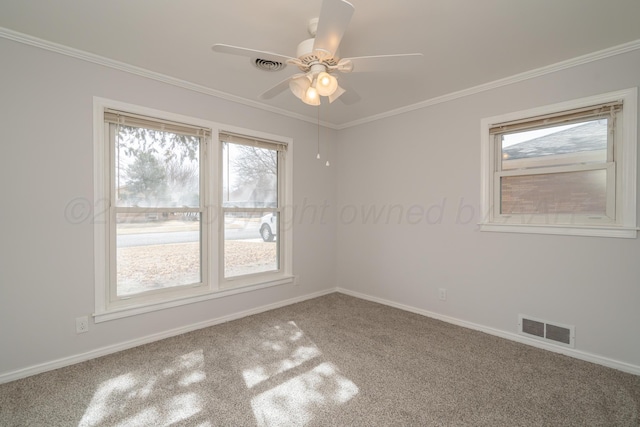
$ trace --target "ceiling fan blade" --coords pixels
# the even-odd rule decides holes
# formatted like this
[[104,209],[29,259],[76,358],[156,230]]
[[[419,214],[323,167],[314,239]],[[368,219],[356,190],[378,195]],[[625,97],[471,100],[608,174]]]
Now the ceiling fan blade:
[[253,58],[258,58],[270,61],[285,63],[290,60],[295,59],[294,58],[276,53],[251,49],[223,44],[216,44],[211,47],[214,52],[224,53]]
[[330,103],[332,103],[342,95],[346,92],[345,89],[339,86],[338,86],[336,90],[330,95],[328,97]]
[[356,103],[362,99],[353,89],[349,84],[343,76],[339,80],[340,88],[343,92],[339,94],[336,98],[340,99],[340,101],[346,105],[351,105]]
[[346,58],[341,59],[342,66],[338,65],[338,70],[345,72],[386,72],[402,70],[407,68],[419,66],[422,64],[424,56],[420,53],[414,53],[412,54],[380,55],[374,56],[369,56]]
[[360,101],[362,99],[361,98],[354,90],[350,89],[351,90],[346,90],[344,94],[340,96],[339,100],[346,105],[352,105]]
[[289,77],[280,82],[260,95],[259,98],[265,100],[270,99],[281,93],[290,87],[290,82],[295,79],[302,77],[306,77],[306,74],[296,74]]
[[352,4],[343,0],[324,0],[320,12],[313,50],[316,55],[320,57],[333,57],[338,49],[341,40],[354,12],[354,8]]
[[266,91],[259,96],[260,99],[267,100],[272,98],[289,88],[289,78],[287,78],[271,88]]

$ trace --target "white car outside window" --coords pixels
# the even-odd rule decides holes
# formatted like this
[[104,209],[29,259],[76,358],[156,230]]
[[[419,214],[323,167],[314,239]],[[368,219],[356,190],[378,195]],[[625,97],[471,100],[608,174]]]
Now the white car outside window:
[[261,218],[260,230],[260,234],[262,238],[265,242],[270,242],[274,241],[277,234],[277,216],[272,213],[269,213]]

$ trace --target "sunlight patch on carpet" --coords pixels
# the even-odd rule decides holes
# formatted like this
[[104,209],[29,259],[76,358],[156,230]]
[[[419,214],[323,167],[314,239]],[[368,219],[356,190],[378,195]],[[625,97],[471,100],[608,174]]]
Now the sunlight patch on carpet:
[[330,411],[352,399],[359,391],[358,387],[347,378],[340,374],[339,369],[324,357],[321,350],[314,343],[293,321],[265,326],[260,332],[260,341],[254,345],[246,359],[246,367],[241,371],[246,387],[256,393],[250,402],[258,426],[269,426],[280,425],[295,426],[307,424],[323,411]]
[[[81,420],[78,425],[83,427],[100,426],[107,420],[118,420],[118,425],[134,426],[163,425],[170,425],[181,422],[195,416],[203,410],[203,399],[196,393],[188,391],[188,387],[205,380],[206,376],[204,370],[204,355],[203,350],[197,350],[177,357],[162,368],[158,375],[141,374],[137,372],[132,372],[104,381],[96,390]],[[169,395],[158,404],[158,393],[162,393],[167,384],[175,384],[179,386],[175,393]],[[147,405],[147,401],[157,402],[152,406]]]
[[251,403],[258,426],[272,426],[276,425],[301,426],[309,423],[317,412],[331,409],[345,403],[354,397],[359,391],[357,385],[338,373],[337,367],[330,363],[322,363],[313,369],[289,380],[256,396]]
[[[243,377],[248,388],[251,388],[275,375],[277,375],[301,365],[303,363],[321,355],[321,353],[316,347],[308,346],[299,346],[287,358],[280,361],[269,369],[269,367],[263,366],[257,366],[243,370]],[[276,352],[282,350],[282,347],[274,344],[273,348]]]

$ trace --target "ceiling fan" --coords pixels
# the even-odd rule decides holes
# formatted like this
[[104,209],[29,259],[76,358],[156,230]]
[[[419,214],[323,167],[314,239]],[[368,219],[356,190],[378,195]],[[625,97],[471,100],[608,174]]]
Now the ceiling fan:
[[372,71],[385,68],[398,69],[412,66],[423,57],[421,53],[354,57],[341,59],[337,50],[355,9],[352,4],[344,0],[323,0],[319,17],[311,20],[307,28],[312,37],[298,44],[296,57],[224,44],[216,44],[212,46],[212,51],[249,57],[257,64],[268,67],[282,67],[286,64],[297,66],[301,72],[289,77],[260,95],[260,99],[270,99],[289,88],[294,95],[309,105],[321,105],[321,96],[327,97],[330,103],[339,98],[347,105],[356,102],[361,98],[349,88],[342,78],[339,85],[336,73],[345,73]]

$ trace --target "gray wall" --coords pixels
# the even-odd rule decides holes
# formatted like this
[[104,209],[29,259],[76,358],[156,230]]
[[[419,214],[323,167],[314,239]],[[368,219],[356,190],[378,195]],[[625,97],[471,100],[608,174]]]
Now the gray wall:
[[[338,135],[338,229],[338,286],[352,291],[508,334],[516,334],[519,313],[563,324],[576,325],[576,350],[632,365],[640,373],[640,342],[638,331],[640,323],[640,240],[479,232],[476,224],[480,221],[480,122],[482,118],[632,87],[640,85],[640,52],[636,51],[562,71],[343,130]],[[382,213],[376,222],[371,216],[366,222],[361,215],[363,206],[366,213],[375,208]],[[438,300],[438,288],[447,288],[447,301]],[[431,214],[420,222],[414,214],[422,210]],[[354,220],[355,210],[361,211]]]
[[[93,200],[93,151],[92,108],[94,96],[102,97],[264,132],[290,137],[294,140],[294,204],[335,204],[335,178],[333,170],[316,159],[317,126],[311,124],[158,82],[0,38],[1,75],[0,82],[0,191],[2,202],[0,219],[0,374],[81,354],[309,294],[335,288],[335,225],[330,214],[323,224],[307,216],[296,220],[294,226],[294,273],[301,276],[301,286],[284,285],[132,317],[91,325],[88,334],[76,335],[74,318],[94,311],[93,227],[89,220],[76,225],[65,218],[66,205],[78,197]],[[336,131],[322,130],[327,139],[334,139]]]
[[[480,118],[640,85],[640,51],[629,53],[339,131],[323,130],[326,140],[331,142],[331,169],[315,159],[317,130],[314,125],[0,38],[1,71],[0,96],[0,193],[3,201],[0,216],[0,375],[97,351],[207,321],[339,287],[373,297],[507,333],[515,333],[518,313],[576,326],[576,350],[640,368],[640,343],[638,336],[640,291],[640,240],[491,233],[479,233]],[[330,205],[327,218],[313,217],[311,209],[294,223],[294,273],[301,276],[301,287],[286,285],[92,325],[88,334],[76,335],[74,319],[94,310],[93,257],[93,226],[88,222],[73,224],[65,218],[65,206],[78,197],[93,200],[92,97],[102,97],[294,138],[294,202],[298,207]],[[448,289],[447,302],[438,301],[438,288]],[[362,211],[381,214],[363,221]],[[415,214],[424,210],[423,220]]]

